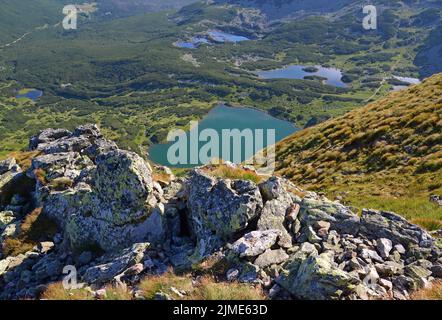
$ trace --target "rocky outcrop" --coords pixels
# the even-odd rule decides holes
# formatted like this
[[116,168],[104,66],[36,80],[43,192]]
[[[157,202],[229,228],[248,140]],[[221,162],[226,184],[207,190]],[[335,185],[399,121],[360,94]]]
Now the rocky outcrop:
[[37,189],[38,201],[47,215],[55,219],[63,230],[71,248],[76,249],[91,247],[98,247],[106,251],[121,249],[133,243],[145,240],[156,242],[162,241],[164,232],[161,216],[163,212],[158,200],[159,194],[154,188],[151,175],[151,168],[141,157],[134,153],[117,149],[115,144],[104,139],[96,126],[89,125],[77,128],[73,133],[63,130],[47,130],[31,139],[30,148],[40,150],[43,154],[33,159],[29,175],[36,176],[38,171],[43,177],[38,180]]
[[189,220],[192,233],[196,238],[198,245],[195,258],[200,259],[206,257],[239,232],[246,229],[252,221],[260,216],[263,205],[262,198],[258,186],[249,181],[233,181],[211,177],[202,170],[197,169],[192,173],[190,178],[186,183],[188,192],[187,197],[187,207],[189,214]]
[[[188,271],[206,259],[222,259],[228,266],[228,272],[218,278],[262,286],[271,299],[408,299],[411,292],[430,285],[434,279],[442,277],[442,255],[440,243],[427,232],[393,213],[365,209],[360,217],[343,205],[311,192],[303,191],[283,178],[273,177],[257,182],[217,177],[210,166],[195,169],[185,178],[175,178],[168,168],[154,168],[161,180],[155,181],[152,169],[143,158],[132,152],[118,149],[114,143],[106,140],[95,125],[86,125],[73,131],[48,129],[31,139],[30,150],[37,150],[28,171],[22,172],[13,159],[0,162],[0,181],[6,181],[0,188],[0,241],[31,241],[22,234],[21,228],[27,213],[36,207],[41,208],[42,217],[54,220],[58,227],[54,235],[44,232],[37,238],[33,235],[35,247],[22,254],[11,256],[0,255],[0,299],[36,298],[47,284],[65,279],[65,266],[75,266],[79,283],[95,290],[108,283],[134,286],[145,274],[162,274],[169,268]],[[239,166],[233,169],[252,170]]]

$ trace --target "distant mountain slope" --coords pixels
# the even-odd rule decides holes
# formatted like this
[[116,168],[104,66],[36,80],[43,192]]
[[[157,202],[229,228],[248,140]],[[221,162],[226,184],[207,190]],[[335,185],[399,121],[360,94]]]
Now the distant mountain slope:
[[63,17],[62,10],[64,3],[68,3],[70,1],[56,0],[22,0],[18,1],[6,0],[0,0],[0,45],[2,45],[17,38],[25,33],[33,30],[37,27],[47,24],[52,24],[62,20]]
[[197,1],[199,0],[98,0],[98,2],[102,12],[109,12],[116,16],[121,16],[137,14],[145,12],[150,12],[167,9],[177,9]]
[[442,73],[428,79],[421,84],[402,91],[391,94],[386,98],[359,109],[350,112],[342,117],[334,119],[295,134],[280,143],[277,149],[277,171],[295,182],[311,189],[322,190],[341,197],[348,202],[359,207],[369,206],[397,211],[411,218],[417,218],[417,222],[431,228],[441,227],[442,217],[442,209],[430,204],[429,199],[430,194],[442,194]]
[[110,17],[111,18],[140,14],[155,11],[182,7],[196,1],[197,0],[90,0],[22,0],[18,1],[14,0],[0,0],[0,46],[15,40],[22,35],[46,24],[54,24],[63,20],[64,16],[62,12],[64,5],[90,3],[96,2],[99,9],[98,15]]
[[342,10],[347,11],[353,11],[356,13],[361,14],[363,5],[372,4],[378,6],[379,9],[386,8],[397,8],[405,6],[415,7],[420,9],[435,8],[442,8],[442,3],[438,0],[424,0],[420,1],[412,0],[405,1],[391,0],[374,0],[369,2],[358,0],[335,0],[333,1],[327,0],[248,0],[215,0],[215,3],[222,4],[222,3],[235,5],[258,8],[271,19],[279,19],[297,15],[302,13],[307,14],[319,14],[336,13]]
[[317,0],[313,1],[309,0],[226,0],[217,0],[216,3],[226,3],[249,7],[253,7],[261,9],[269,18],[274,19],[280,18],[291,15],[296,12],[302,11],[324,13],[336,11],[356,1],[353,0],[337,0],[333,1],[325,0]]

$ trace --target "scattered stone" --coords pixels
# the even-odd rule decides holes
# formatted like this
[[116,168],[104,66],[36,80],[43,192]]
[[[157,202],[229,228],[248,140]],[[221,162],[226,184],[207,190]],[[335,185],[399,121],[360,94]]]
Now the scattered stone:
[[382,258],[378,255],[376,251],[364,248],[363,250],[362,248],[360,255],[365,261],[369,263],[371,261],[380,262],[380,263],[384,262]]
[[393,289],[393,285],[391,281],[384,279],[379,279],[379,284],[387,290],[387,291],[391,291]]
[[276,242],[280,234],[279,230],[268,230],[266,231],[254,231],[245,235],[245,236],[234,243],[232,247],[232,250],[241,257],[255,257],[265,252],[266,250],[271,248]]
[[314,244],[316,243],[320,243],[322,240],[322,238],[318,236],[311,226],[308,226],[306,232],[307,238],[309,242]]
[[54,247],[54,243],[52,242],[46,241],[48,242],[42,242],[38,244],[37,249],[38,249],[40,253],[45,254],[51,251]]
[[227,280],[230,282],[234,281],[238,278],[239,274],[239,270],[237,269],[231,269],[227,271],[226,276]]
[[398,245],[394,245],[396,246],[394,247],[397,252],[402,255],[406,253],[406,251],[403,245],[399,244]]
[[388,239],[382,238],[377,240],[377,248],[378,252],[382,258],[386,259],[388,258],[393,247],[392,241]]
[[[37,204],[41,205],[46,216],[55,220],[59,229],[51,242],[44,238],[32,251],[13,257],[0,257],[0,299],[37,298],[46,284],[63,280],[63,266],[76,265],[80,282],[95,289],[110,284],[133,288],[143,274],[164,274],[171,266],[177,270],[187,270],[207,257],[218,256],[228,263],[227,280],[253,284],[269,290],[269,298],[279,299],[408,299],[415,289],[428,287],[433,279],[442,276],[442,252],[437,242],[428,232],[393,213],[366,209],[360,217],[343,204],[329,200],[323,195],[301,190],[285,179],[272,177],[258,185],[250,181],[212,176],[211,166],[197,168],[186,178],[175,178],[168,168],[156,166],[155,171],[165,181],[154,181],[151,167],[137,154],[119,149],[116,144],[105,139],[96,125],[84,125],[71,132],[63,129],[47,129],[31,139],[29,149],[41,151],[32,160],[31,168],[23,174],[13,158],[0,162],[0,240],[18,235],[22,216]],[[173,297],[162,292],[156,293],[156,299],[181,298],[187,294],[171,286]],[[228,167],[254,171],[227,162]],[[145,299],[142,292],[134,292],[135,299]],[[102,299],[106,294],[99,289],[97,298]],[[240,239],[231,244],[227,243],[233,239]]]
[[96,291],[95,292],[95,298],[99,300],[103,300],[106,299],[107,295],[107,293],[106,289],[102,288],[104,289],[100,289]]
[[85,265],[92,261],[93,257],[93,256],[92,252],[88,251],[85,251],[81,253],[77,260],[78,264],[81,266]]
[[437,278],[442,278],[442,265],[438,265],[440,264],[436,265],[435,265],[431,267],[432,276],[433,276]]
[[263,268],[267,267],[273,264],[280,264],[285,261],[289,259],[289,257],[286,252],[282,249],[277,249],[279,250],[268,250],[266,251],[257,258],[254,263],[257,267]]

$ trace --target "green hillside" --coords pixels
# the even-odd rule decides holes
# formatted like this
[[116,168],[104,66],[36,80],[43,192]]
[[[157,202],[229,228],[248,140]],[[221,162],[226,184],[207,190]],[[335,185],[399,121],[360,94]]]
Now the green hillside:
[[277,150],[278,172],[297,183],[314,190],[321,190],[359,208],[371,207],[396,211],[431,229],[442,228],[442,209],[429,202],[429,195],[442,193],[442,73],[428,79],[421,84],[399,92],[393,93],[381,100],[337,118],[300,132],[280,143]]

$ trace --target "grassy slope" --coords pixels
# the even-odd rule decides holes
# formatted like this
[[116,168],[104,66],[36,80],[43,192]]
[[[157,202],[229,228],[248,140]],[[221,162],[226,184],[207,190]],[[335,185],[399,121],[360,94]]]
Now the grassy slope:
[[14,40],[21,36],[25,33],[33,30],[46,24],[53,24],[62,21],[63,17],[62,11],[63,5],[69,3],[69,1],[61,0],[22,0],[18,1],[4,0],[0,0],[0,29],[2,30],[0,34],[0,44],[4,44]]
[[333,195],[343,197],[344,201],[358,208],[369,207],[395,211],[430,229],[442,228],[442,209],[430,203],[428,199],[430,194],[442,194],[442,73],[427,79],[424,83],[399,92],[393,93],[381,100],[337,118],[300,132],[280,143],[277,149],[278,172],[299,184],[314,190],[321,190]]

